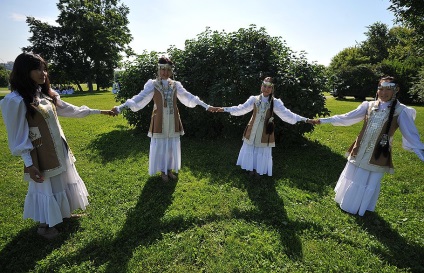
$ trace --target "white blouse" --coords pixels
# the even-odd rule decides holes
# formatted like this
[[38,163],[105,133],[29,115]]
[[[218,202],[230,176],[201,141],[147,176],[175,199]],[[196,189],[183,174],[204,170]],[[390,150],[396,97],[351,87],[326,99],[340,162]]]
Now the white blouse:
[[[294,124],[300,121],[305,121],[308,119],[292,112],[287,108],[285,107],[283,102],[279,99],[274,98],[274,105],[273,110],[276,115],[284,121],[290,124]],[[258,100],[258,96],[250,96],[248,100],[244,103],[237,106],[229,107],[224,107],[224,111],[229,113],[235,116],[240,116],[245,114],[253,110],[255,102]],[[266,99],[269,97],[262,97]]]
[[[29,152],[34,148],[29,137],[29,128],[26,117],[27,110],[23,99],[18,92],[14,91],[5,96],[3,100],[0,101],[0,106],[7,131],[8,137],[8,142],[11,153],[15,156],[21,156],[24,161],[25,166],[31,166],[33,163]],[[90,109],[89,107],[85,106],[78,107],[61,100],[59,95],[57,95],[57,102],[56,111],[58,116],[72,117],[81,118],[91,114],[100,114],[101,111],[96,109]]]
[[[397,120],[402,136],[402,145],[404,149],[415,152],[420,159],[424,162],[424,144],[420,140],[420,136],[418,130],[415,125],[414,121],[416,116],[416,110],[410,107],[406,107],[399,115]],[[336,115],[328,118],[320,118],[321,123],[330,123],[336,126],[349,126],[356,123],[362,121],[367,113],[370,102],[365,101],[355,109],[345,114],[340,115]],[[381,102],[379,108],[381,110],[387,109],[391,102]]]
[[[154,80],[149,79],[146,83],[143,90],[138,94],[129,99],[124,103],[118,106],[118,111],[121,112],[123,108],[128,107],[134,112],[138,111],[145,107],[153,98],[154,92]],[[196,96],[192,94],[185,89],[180,82],[174,81],[177,91],[177,97],[181,103],[188,107],[193,108],[199,104],[207,110],[210,106],[205,103]],[[168,80],[162,80],[162,84],[166,89],[168,85]]]

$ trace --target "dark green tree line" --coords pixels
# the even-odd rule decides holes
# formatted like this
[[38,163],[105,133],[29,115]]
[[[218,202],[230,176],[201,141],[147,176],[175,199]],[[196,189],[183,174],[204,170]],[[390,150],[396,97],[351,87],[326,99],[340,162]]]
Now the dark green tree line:
[[420,49],[419,45],[415,43],[417,34],[415,30],[404,26],[395,26],[389,29],[387,25],[377,22],[372,25],[367,27],[366,40],[353,47],[345,49],[334,56],[327,71],[330,76],[330,85],[335,86],[338,90],[338,95],[341,97],[347,94],[356,94],[358,98],[363,99],[367,96],[374,96],[376,91],[376,82],[381,76],[388,75],[394,75],[398,80],[401,87],[400,100],[407,103],[420,101],[417,90],[414,86],[420,71],[424,64],[424,57]]

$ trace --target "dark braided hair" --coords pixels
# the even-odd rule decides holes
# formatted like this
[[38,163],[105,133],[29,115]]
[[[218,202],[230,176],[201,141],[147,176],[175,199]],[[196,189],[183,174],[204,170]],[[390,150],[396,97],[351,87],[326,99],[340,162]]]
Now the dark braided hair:
[[30,53],[20,53],[15,60],[12,71],[10,76],[10,80],[11,90],[18,92],[21,97],[22,97],[25,104],[28,112],[33,116],[35,114],[35,110],[31,105],[33,102],[36,95],[37,90],[41,87],[41,92],[52,99],[53,102],[56,106],[56,96],[50,88],[49,78],[47,76],[44,84],[39,85],[32,80],[30,74],[32,70],[39,69],[43,64],[47,72],[47,62],[43,58],[36,54]]
[[[273,91],[269,97],[268,96],[268,100],[270,103],[270,110],[269,108],[270,113],[270,117],[268,120],[267,124],[266,125],[266,134],[271,135],[274,131],[274,124],[273,120],[270,121],[269,119],[271,119],[272,118],[274,113],[273,114],[274,98],[274,93]],[[273,83],[273,79],[270,77],[266,77],[264,80],[264,82],[268,82]]]
[[[389,133],[392,123],[395,110],[398,100],[397,102],[396,95],[397,91],[396,89],[394,95],[393,93],[392,102],[390,106],[390,110],[386,129],[383,135],[376,148],[375,159],[379,158],[382,153],[385,158],[389,155],[390,144],[389,141]],[[397,82],[394,77],[388,76],[387,76],[380,79],[379,84],[381,84],[381,82],[385,81],[397,84]],[[398,88],[397,85],[396,88]]]

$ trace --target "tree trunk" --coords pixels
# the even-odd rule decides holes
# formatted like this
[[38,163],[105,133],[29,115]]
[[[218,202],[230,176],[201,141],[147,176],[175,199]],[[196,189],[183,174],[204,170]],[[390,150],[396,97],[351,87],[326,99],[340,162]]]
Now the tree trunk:
[[80,84],[78,82],[77,87],[78,85],[78,89],[81,93],[83,90]]
[[93,92],[93,84],[91,79],[90,79],[87,84],[88,84],[88,86],[89,90],[87,91],[92,92]]

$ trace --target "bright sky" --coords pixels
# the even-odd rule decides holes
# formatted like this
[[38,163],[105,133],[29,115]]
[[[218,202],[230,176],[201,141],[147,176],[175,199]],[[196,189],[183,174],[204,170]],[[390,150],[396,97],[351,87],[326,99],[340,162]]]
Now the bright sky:
[[[280,37],[285,40],[288,47],[297,52],[305,51],[310,62],[315,61],[320,64],[328,65],[332,57],[345,48],[365,40],[366,27],[376,22],[381,22],[393,27],[394,14],[386,9],[390,6],[390,0],[163,0],[159,1],[147,0],[120,0],[131,9],[128,18],[130,22],[129,27],[133,40],[130,45],[140,55],[144,50],[151,51],[165,52],[172,44],[183,50],[185,40],[195,38],[209,26],[212,30],[231,32],[236,31],[241,28],[248,28],[250,24],[254,24],[258,27],[264,27],[269,35]],[[13,61],[21,52],[20,48],[28,46],[29,28],[25,21],[26,16],[31,16],[54,25],[59,13],[55,0],[0,0],[0,62]]]

